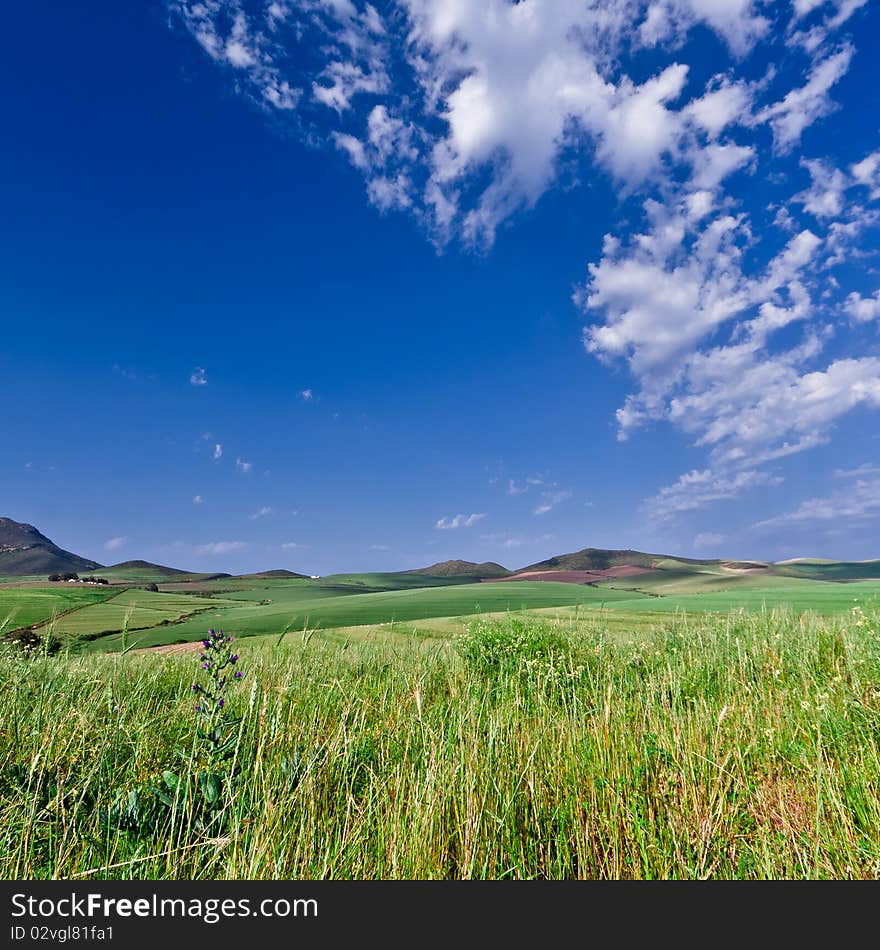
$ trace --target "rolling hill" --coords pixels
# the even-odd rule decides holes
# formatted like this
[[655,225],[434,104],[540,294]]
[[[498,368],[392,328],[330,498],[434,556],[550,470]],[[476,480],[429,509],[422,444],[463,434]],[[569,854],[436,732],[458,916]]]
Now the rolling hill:
[[0,575],[43,575],[51,573],[89,572],[102,567],[99,563],[64,550],[38,531],[34,526],[3,517],[0,521]]
[[590,571],[605,570],[615,567],[628,566],[652,569],[661,569],[681,565],[692,565],[706,568],[728,566],[734,568],[738,565],[744,567],[765,568],[770,566],[764,562],[742,562],[698,559],[641,552],[629,549],[618,550],[610,549],[585,548],[579,551],[555,556],[543,561],[521,568],[517,573],[554,570],[571,571]]
[[437,577],[472,577],[479,578],[502,577],[508,576],[512,572],[495,562],[485,562],[479,563],[463,560],[449,560],[426,567],[402,572],[400,573],[426,575]]

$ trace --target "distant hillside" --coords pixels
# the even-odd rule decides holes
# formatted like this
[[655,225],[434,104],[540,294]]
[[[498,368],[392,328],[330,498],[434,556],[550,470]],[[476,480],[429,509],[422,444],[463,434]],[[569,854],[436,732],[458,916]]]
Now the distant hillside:
[[235,578],[242,579],[308,579],[308,575],[294,572],[284,569],[277,569],[259,572],[239,575]]
[[52,573],[89,572],[101,567],[99,563],[82,557],[62,549],[30,524],[20,523],[8,518],[0,518],[0,575],[42,575]]
[[110,575],[114,573],[125,574],[146,572],[151,574],[172,577],[191,574],[185,570],[152,563],[144,560],[135,559],[108,566],[105,570],[106,575]]
[[130,581],[139,583],[148,582],[179,582],[193,580],[207,581],[231,577],[229,573],[198,573],[163,565],[156,564],[140,559],[136,559],[119,563],[106,568],[101,573],[111,581],[122,582]]
[[784,562],[779,562],[773,565],[774,573],[784,576],[816,580],[836,581],[880,579],[880,560],[853,562],[839,562],[817,559],[794,559]]
[[517,573],[528,571],[562,570],[569,571],[589,571],[602,570],[625,565],[645,568],[664,569],[673,568],[679,565],[689,565],[709,567],[723,567],[735,569],[766,569],[770,566],[763,562],[746,562],[714,559],[707,560],[641,552],[629,549],[621,550],[587,548],[576,552],[555,556],[541,562],[523,567]]
[[477,563],[463,560],[450,560],[432,565],[428,567],[401,572],[411,574],[420,574],[443,577],[470,576],[483,578],[490,577],[504,577],[511,573],[508,569],[494,562]]

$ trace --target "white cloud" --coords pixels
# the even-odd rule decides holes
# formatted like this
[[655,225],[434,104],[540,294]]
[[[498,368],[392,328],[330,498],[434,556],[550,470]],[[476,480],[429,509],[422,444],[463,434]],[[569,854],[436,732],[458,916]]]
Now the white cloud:
[[[590,141],[600,164],[628,188],[657,176],[665,162],[695,148],[695,135],[716,139],[729,125],[749,119],[752,91],[744,82],[717,75],[695,96],[685,96],[689,65],[670,61],[637,81],[620,68],[635,25],[641,22],[641,42],[676,46],[688,30],[701,23],[718,34],[739,57],[766,33],[768,23],[751,0],[659,0],[649,3],[616,0],[600,5],[552,0],[486,0],[478,4],[430,0],[405,0],[386,22],[371,5],[298,0],[282,7],[284,13],[247,14],[240,0],[174,0],[171,7],[207,54],[242,78],[254,100],[283,109],[299,106],[302,88],[311,88],[311,100],[338,113],[340,126],[326,136],[366,176],[368,197],[380,210],[412,209],[441,244],[456,231],[473,243],[491,244],[498,225],[519,208],[532,206],[560,173],[560,157]],[[388,66],[397,62],[400,83],[392,84]],[[477,175],[486,181],[473,187]],[[317,55],[301,55],[305,47]]]
[[831,522],[839,523],[854,522],[877,518],[880,514],[880,479],[876,478],[857,479],[854,484],[848,486],[825,497],[814,497],[805,501],[792,511],[758,522],[754,527],[758,529],[776,528],[780,526],[797,524],[814,525]]
[[280,546],[282,550],[288,550],[301,549],[308,546],[293,541],[289,541],[281,544]]
[[204,496],[198,494],[193,497],[193,504],[200,505],[204,503]]
[[789,91],[782,99],[760,111],[756,116],[757,122],[769,122],[773,131],[775,152],[788,153],[799,141],[804,130],[820,118],[834,110],[835,106],[829,94],[831,89],[847,71],[854,51],[851,46],[845,45],[841,49],[814,65],[805,86]]
[[305,389],[300,392],[300,398],[304,401],[309,402],[314,400],[314,394],[312,389]]
[[435,524],[435,528],[443,530],[454,529],[473,526],[476,522],[486,517],[486,513],[474,513],[469,515],[460,514],[450,517],[446,516],[439,519]]
[[267,506],[263,506],[256,511],[250,516],[250,520],[258,520],[269,516],[273,514],[274,508]]
[[195,549],[196,554],[203,555],[218,556],[233,553],[243,552],[250,548],[250,543],[241,541],[217,541],[199,545]]
[[[852,61],[855,46],[836,32],[863,4],[863,0],[798,0],[781,12],[753,0],[611,0],[601,5],[553,0],[462,2],[446,0],[405,0],[384,20],[370,5],[349,0],[288,0],[246,15],[239,0],[180,0],[174,5],[197,41],[263,104],[272,103],[269,87],[309,90],[296,103],[332,125],[324,139],[364,175],[368,198],[380,211],[405,210],[416,216],[438,245],[455,238],[486,247],[506,218],[534,204],[556,180],[607,178],[617,185],[626,217],[619,234],[609,233],[576,299],[588,315],[583,344],[600,361],[626,363],[635,384],[616,414],[621,439],[649,423],[673,423],[708,453],[702,481],[690,473],[658,494],[657,510],[686,511],[779,481],[760,466],[827,441],[838,419],[858,406],[877,407],[877,358],[863,352],[847,353],[842,312],[859,322],[877,319],[875,299],[842,287],[830,269],[866,254],[858,239],[880,219],[865,203],[880,198],[880,149],[841,169],[824,158],[803,156],[811,184],[786,186],[785,174],[805,130],[837,108],[831,95]],[[691,69],[688,33],[697,26],[712,30],[730,50],[707,79],[703,58]],[[778,188],[767,210],[745,203],[755,174]],[[461,528],[476,514],[441,517],[437,528]],[[508,493],[523,494],[532,486],[511,478]],[[545,514],[556,503],[543,496],[533,511]],[[630,215],[636,193],[641,203],[641,222]],[[823,355],[836,333],[834,357]],[[762,62],[777,63],[755,79]]]
[[662,488],[657,495],[643,503],[643,510],[654,518],[664,520],[680,513],[704,508],[718,501],[735,499],[745,491],[760,486],[773,486],[781,484],[783,478],[756,470],[743,470],[732,476],[716,473],[709,469],[692,471],[681,476],[674,484]]
[[213,456],[214,460],[217,460],[221,458],[223,453],[223,448],[222,444],[218,443],[214,445]]
[[865,323],[880,318],[880,289],[869,297],[864,297],[853,291],[846,297],[845,306],[846,311],[856,322]]
[[109,551],[114,551],[118,550],[124,546],[127,540],[127,538],[123,536],[115,537],[109,539],[104,542],[104,548]]
[[856,184],[868,187],[870,198],[874,200],[880,199],[880,149],[870,154],[859,162],[852,165],[850,171],[853,179]]
[[837,218],[844,208],[844,194],[848,184],[847,177],[840,171],[822,160],[812,160],[802,159],[801,164],[808,169],[812,180],[810,188],[794,196],[792,200],[803,204],[806,210],[818,218]]
[[240,471],[244,473],[249,473],[252,469],[252,462],[246,461],[239,457],[240,458],[236,458],[236,468]]
[[862,478],[868,476],[880,475],[880,465],[869,463],[865,463],[853,469],[836,469],[834,472],[834,477],[839,478]]
[[514,496],[528,492],[533,488],[543,486],[547,483],[545,477],[536,475],[529,475],[522,482],[518,482],[514,479],[508,479],[508,494]]
[[646,16],[639,29],[639,36],[644,45],[653,46],[664,40],[676,39],[680,42],[687,31],[698,22],[711,28],[725,40],[734,54],[741,56],[748,52],[757,40],[764,36],[770,25],[766,18],[755,12],[755,5],[749,0],[654,0],[648,6]]
[[556,506],[572,497],[572,492],[568,490],[556,490],[554,491],[545,491],[541,493],[541,502],[533,510],[533,515],[540,515],[545,514],[553,510]]
[[202,386],[207,385],[208,381],[205,368],[200,367],[196,367],[191,374],[189,378],[190,384],[194,386]]

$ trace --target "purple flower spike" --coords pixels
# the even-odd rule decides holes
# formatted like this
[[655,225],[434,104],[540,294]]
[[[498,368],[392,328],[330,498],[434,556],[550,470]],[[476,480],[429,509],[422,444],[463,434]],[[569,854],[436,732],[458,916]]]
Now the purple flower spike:
[[191,688],[193,692],[199,693],[201,690],[201,686],[198,684],[193,684]]
[[239,654],[234,654],[229,657],[231,663],[233,663],[237,662],[239,658]]
[[203,640],[202,642],[204,647],[206,648],[210,647],[210,642],[207,640]]
[[225,703],[224,699],[222,697],[218,700],[217,704],[219,708],[223,708]]
[[226,642],[231,642],[233,641],[233,637],[229,636],[226,637]]
[[233,673],[233,678],[237,680],[241,679],[243,677],[243,673],[240,671],[235,671],[234,675]]

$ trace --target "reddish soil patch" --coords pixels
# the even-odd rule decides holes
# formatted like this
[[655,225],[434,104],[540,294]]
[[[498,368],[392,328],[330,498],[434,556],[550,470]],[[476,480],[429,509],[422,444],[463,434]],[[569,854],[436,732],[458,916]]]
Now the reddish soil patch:
[[542,581],[584,584],[594,583],[606,580],[629,577],[654,572],[650,569],[628,565],[622,565],[603,570],[583,571],[533,571],[523,572],[503,578],[486,578],[481,582],[514,581]]

